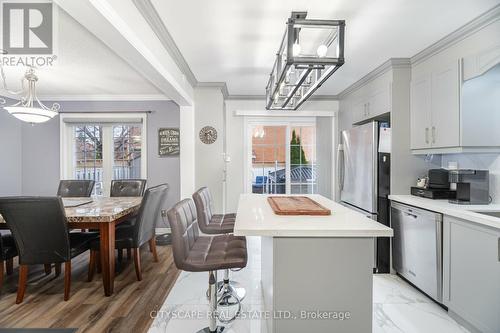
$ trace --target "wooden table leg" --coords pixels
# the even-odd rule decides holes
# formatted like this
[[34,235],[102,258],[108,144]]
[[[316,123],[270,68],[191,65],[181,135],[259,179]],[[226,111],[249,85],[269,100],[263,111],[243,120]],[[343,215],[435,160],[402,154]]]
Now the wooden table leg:
[[115,222],[109,223],[100,223],[99,229],[100,233],[100,262],[102,269],[102,274],[104,290],[106,296],[111,296],[113,293],[114,282],[115,266]]

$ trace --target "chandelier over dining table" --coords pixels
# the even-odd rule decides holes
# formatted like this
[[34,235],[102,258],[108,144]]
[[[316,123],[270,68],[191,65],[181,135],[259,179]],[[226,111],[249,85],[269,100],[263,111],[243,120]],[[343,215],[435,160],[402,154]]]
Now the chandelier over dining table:
[[307,12],[293,12],[287,22],[287,26],[274,63],[266,89],[266,110],[296,110],[339,68],[344,64],[344,42],[345,20],[328,20],[306,19]]

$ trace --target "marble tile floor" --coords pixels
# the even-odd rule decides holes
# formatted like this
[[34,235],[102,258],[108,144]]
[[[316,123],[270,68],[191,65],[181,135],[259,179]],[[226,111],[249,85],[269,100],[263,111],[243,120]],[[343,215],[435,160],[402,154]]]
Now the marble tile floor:
[[[426,333],[430,332],[451,333],[467,333],[468,331],[449,317],[446,311],[396,275],[374,275],[373,320],[373,333]],[[207,325],[206,312],[208,306],[204,292],[207,287],[208,273],[196,273],[182,272],[159,312],[151,314],[156,317],[148,333],[194,333]],[[248,237],[248,244],[249,258],[248,265],[244,270],[237,272],[232,272],[232,278],[243,284],[247,289],[247,295],[243,303],[242,314],[246,318],[241,318],[228,325],[224,332],[231,333],[267,333],[264,320],[259,318],[258,314],[263,312],[264,308],[260,284],[260,237]]]

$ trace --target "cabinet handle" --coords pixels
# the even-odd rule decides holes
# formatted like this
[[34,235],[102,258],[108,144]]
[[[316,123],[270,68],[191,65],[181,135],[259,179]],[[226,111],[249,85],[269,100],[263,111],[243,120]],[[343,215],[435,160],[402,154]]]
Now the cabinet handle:
[[498,239],[498,260],[500,263],[500,236]]
[[436,129],[433,125],[432,130],[432,143],[436,143]]
[[429,144],[429,128],[427,128],[429,127],[425,128],[425,140],[426,144]]

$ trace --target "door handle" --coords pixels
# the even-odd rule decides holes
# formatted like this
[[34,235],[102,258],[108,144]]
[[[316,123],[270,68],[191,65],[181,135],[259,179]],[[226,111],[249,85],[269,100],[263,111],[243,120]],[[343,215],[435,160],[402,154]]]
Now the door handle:
[[415,218],[415,219],[419,217],[418,216],[414,214],[406,212],[403,213],[407,216],[409,216]]
[[429,144],[429,129],[427,126],[425,129],[425,140],[426,144]]
[[344,166],[344,155],[343,146],[339,145],[337,150],[338,154],[337,158],[338,168],[338,188],[341,192],[342,191],[344,187],[344,171],[345,173]]
[[436,143],[436,129],[433,125],[432,128],[432,143]]

